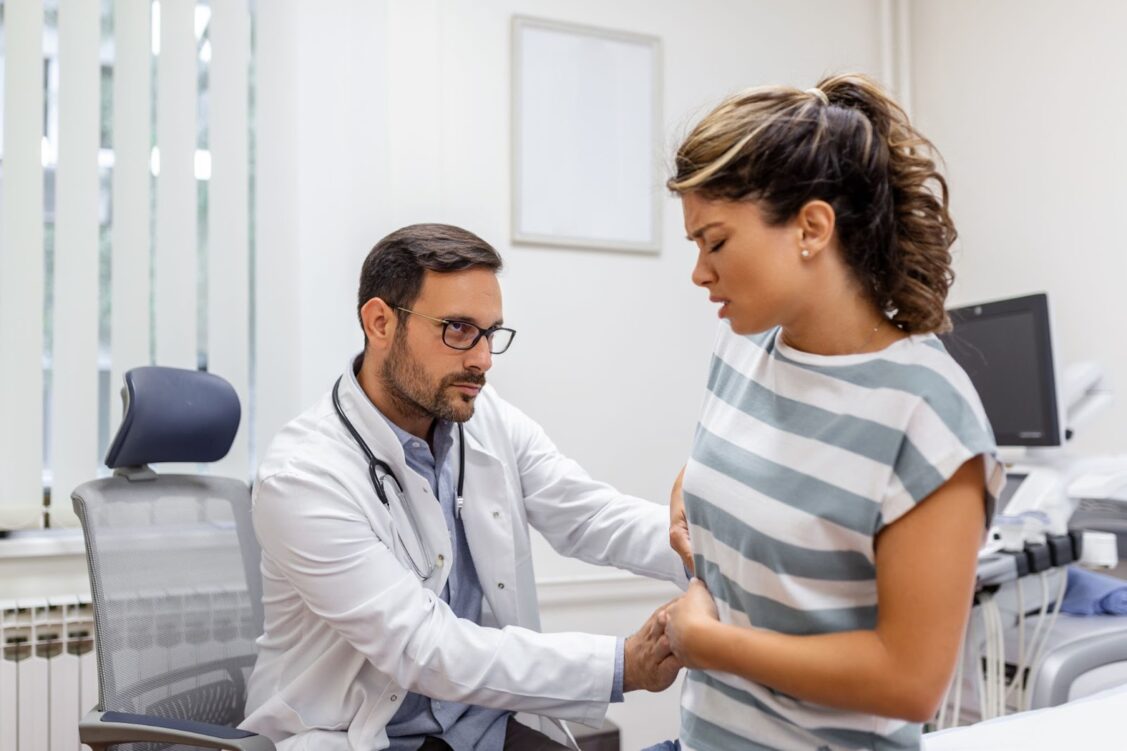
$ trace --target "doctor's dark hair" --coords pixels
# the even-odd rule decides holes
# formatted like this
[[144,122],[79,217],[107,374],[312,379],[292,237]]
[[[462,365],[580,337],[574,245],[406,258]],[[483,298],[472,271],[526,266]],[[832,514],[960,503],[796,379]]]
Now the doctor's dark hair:
[[426,270],[442,273],[459,271],[472,268],[484,268],[497,272],[503,267],[501,257],[491,245],[471,232],[451,225],[439,224],[415,224],[396,230],[379,241],[367,255],[361,270],[358,297],[358,318],[361,308],[372,298],[379,297],[392,308],[399,307],[410,308],[419,296]]
[[792,219],[809,200],[823,200],[832,206],[836,217],[836,234],[845,260],[867,297],[900,328],[909,333],[941,332],[951,327],[943,305],[953,278],[950,249],[958,234],[949,213],[947,183],[936,167],[937,150],[910,123],[906,113],[872,80],[858,73],[826,77],[813,89],[805,91],[781,86],[754,88],[730,97],[698,123],[678,149],[668,189],[678,194],[694,193],[706,199],[756,202],[768,223],[776,226]]

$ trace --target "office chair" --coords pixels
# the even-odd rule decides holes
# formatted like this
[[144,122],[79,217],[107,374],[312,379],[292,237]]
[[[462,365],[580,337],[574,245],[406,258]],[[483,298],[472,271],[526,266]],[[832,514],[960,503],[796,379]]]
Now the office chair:
[[114,476],[81,484],[71,496],[83,529],[94,611],[99,692],[99,705],[80,722],[80,741],[97,751],[109,748],[152,749],[212,748],[263,751],[275,749],[270,739],[235,728],[243,718],[247,679],[255,661],[255,640],[263,630],[259,550],[250,521],[250,487],[242,480],[191,474],[158,474],[147,466],[156,462],[213,462],[227,454],[239,425],[240,405],[234,390],[224,379],[204,372],[147,366],[125,373],[123,422],[105,458]]

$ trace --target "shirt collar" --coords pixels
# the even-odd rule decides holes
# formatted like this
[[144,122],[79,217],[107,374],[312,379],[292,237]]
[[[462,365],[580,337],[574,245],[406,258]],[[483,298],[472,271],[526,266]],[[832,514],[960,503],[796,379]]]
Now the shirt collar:
[[[434,449],[432,453],[428,442],[404,430],[384,414],[367,396],[356,380],[358,389],[368,403],[390,428],[400,443],[404,451],[405,455],[417,453],[416,444],[420,444],[433,454],[434,458],[438,464],[442,463],[453,442],[453,422],[445,420],[437,420],[434,429]],[[363,352],[352,359],[352,372],[355,380],[362,362]]]
[[[452,441],[453,423],[445,420],[437,420],[434,429],[434,447],[433,454],[439,463],[449,450]],[[427,441],[404,430],[385,415],[373,403],[373,407],[388,425],[401,444],[406,454],[415,452],[417,443],[430,449]]]

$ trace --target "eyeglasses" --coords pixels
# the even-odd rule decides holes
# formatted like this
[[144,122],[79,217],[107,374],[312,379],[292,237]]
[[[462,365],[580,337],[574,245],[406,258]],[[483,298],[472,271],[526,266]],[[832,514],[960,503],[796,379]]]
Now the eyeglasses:
[[507,350],[516,334],[515,330],[499,326],[494,326],[484,329],[470,322],[436,318],[397,306],[396,310],[415,315],[442,324],[442,340],[445,345],[451,348],[464,351],[473,349],[482,337],[486,338],[491,354],[501,354]]

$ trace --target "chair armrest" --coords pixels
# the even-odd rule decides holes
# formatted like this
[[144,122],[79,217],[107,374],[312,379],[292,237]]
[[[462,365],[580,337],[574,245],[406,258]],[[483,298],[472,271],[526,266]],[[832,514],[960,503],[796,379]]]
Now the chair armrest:
[[93,709],[79,723],[79,741],[96,749],[104,748],[106,744],[137,742],[183,743],[208,748],[235,751],[274,751],[275,747],[270,739],[250,732],[224,726],[144,715],[118,712],[101,712]]

